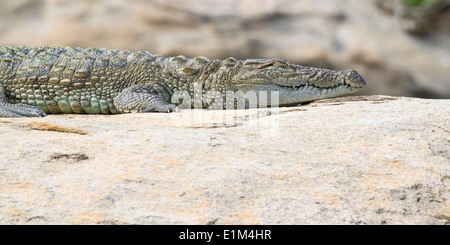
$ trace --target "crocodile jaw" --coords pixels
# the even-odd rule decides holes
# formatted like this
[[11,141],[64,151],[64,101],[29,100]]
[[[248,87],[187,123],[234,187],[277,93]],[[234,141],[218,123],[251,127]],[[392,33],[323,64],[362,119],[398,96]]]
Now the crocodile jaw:
[[[359,88],[344,84],[340,84],[336,86],[326,88],[322,88],[312,85],[304,85],[293,87],[284,86],[280,86],[275,84],[244,84],[237,86],[238,91],[243,91],[241,92],[246,93],[250,91],[254,91],[258,97],[262,96],[260,92],[266,92],[268,100],[268,106],[277,106],[276,102],[280,106],[293,105],[314,100],[334,97],[351,94],[355,93]],[[278,102],[275,96],[278,92]]]
[[[278,59],[250,59],[245,61],[239,66],[235,76],[233,76],[232,82],[238,91],[245,93],[249,91],[253,91],[257,93],[274,91],[279,93],[279,106],[295,104],[314,100],[327,98],[350,94],[356,92],[358,88],[365,88],[366,82],[362,76],[356,71],[351,69],[338,71],[333,70],[309,67],[291,64],[286,61]],[[277,103],[275,99],[273,103]]]

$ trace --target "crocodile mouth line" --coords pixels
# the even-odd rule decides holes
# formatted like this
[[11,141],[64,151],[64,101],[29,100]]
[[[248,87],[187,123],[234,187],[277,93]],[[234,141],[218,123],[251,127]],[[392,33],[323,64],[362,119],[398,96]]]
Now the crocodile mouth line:
[[[325,87],[321,87],[310,83],[306,83],[297,85],[282,85],[277,83],[267,84],[259,83],[243,84],[236,86],[239,88],[249,87],[253,87],[253,89],[266,88],[265,91],[273,90],[274,91],[284,91],[292,93],[298,92],[302,93],[315,94],[329,94],[337,92],[341,93],[345,92],[350,93],[356,92],[359,88],[350,84],[349,84],[342,81],[331,86]],[[250,90],[246,89],[245,91]]]
[[311,90],[315,89],[320,90],[346,90],[350,91],[357,90],[358,88],[342,82],[343,83],[336,84],[332,86],[326,87],[322,87],[316,86],[312,84],[307,83],[305,84],[294,86],[281,86],[291,90],[295,91],[299,90],[303,90],[307,89]]

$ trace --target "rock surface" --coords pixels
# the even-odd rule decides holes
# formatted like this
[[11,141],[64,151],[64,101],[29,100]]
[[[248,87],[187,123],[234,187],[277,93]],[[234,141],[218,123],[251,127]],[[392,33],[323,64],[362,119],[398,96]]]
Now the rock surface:
[[[240,59],[255,58],[281,58],[297,64],[336,69],[356,68],[366,79],[369,85],[359,94],[382,94],[434,98],[450,98],[450,31],[431,33],[421,38],[402,30],[405,20],[396,9],[400,0],[382,0],[389,7],[381,6],[379,0],[227,0],[190,0],[188,5],[185,0],[115,0],[101,1],[81,0],[77,1],[63,0],[23,0],[19,1],[0,1],[0,45],[55,46],[78,46],[117,49],[144,50],[169,56],[182,54],[187,57],[206,56],[212,59],[233,56]],[[447,26],[450,7],[434,18]]]
[[172,114],[133,114],[106,116],[100,115],[51,115],[44,118],[0,118],[0,224],[450,224],[450,100],[431,100],[401,97],[368,96],[323,100],[296,107],[229,111],[186,110]]

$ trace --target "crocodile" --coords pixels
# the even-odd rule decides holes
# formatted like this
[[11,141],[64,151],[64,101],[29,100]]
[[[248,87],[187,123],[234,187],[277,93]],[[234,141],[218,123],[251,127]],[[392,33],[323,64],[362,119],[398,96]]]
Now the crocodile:
[[358,72],[352,69],[339,71],[292,64],[282,59],[256,59],[238,60],[231,57],[223,60],[206,58],[202,56],[187,58],[183,56],[169,57],[144,51],[112,50],[108,49],[59,47],[8,47],[0,47],[0,117],[42,117],[48,114],[73,113],[102,114],[113,114],[135,112],[177,112],[181,108],[227,109],[234,108],[249,108],[261,106],[282,106],[297,105],[304,102],[350,94],[365,86],[366,82]]

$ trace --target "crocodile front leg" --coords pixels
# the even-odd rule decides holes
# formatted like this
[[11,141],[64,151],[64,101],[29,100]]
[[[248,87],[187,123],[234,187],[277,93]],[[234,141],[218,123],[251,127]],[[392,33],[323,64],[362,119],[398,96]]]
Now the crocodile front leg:
[[7,98],[6,97],[3,85],[0,82],[0,118],[3,117],[42,117],[46,116],[46,113],[36,106],[33,106],[25,104],[13,104],[9,103]]
[[152,85],[142,84],[140,85],[132,85],[125,89],[114,98],[114,104],[117,110],[122,113],[135,112],[177,112],[180,110],[176,105],[166,102],[157,92]]

